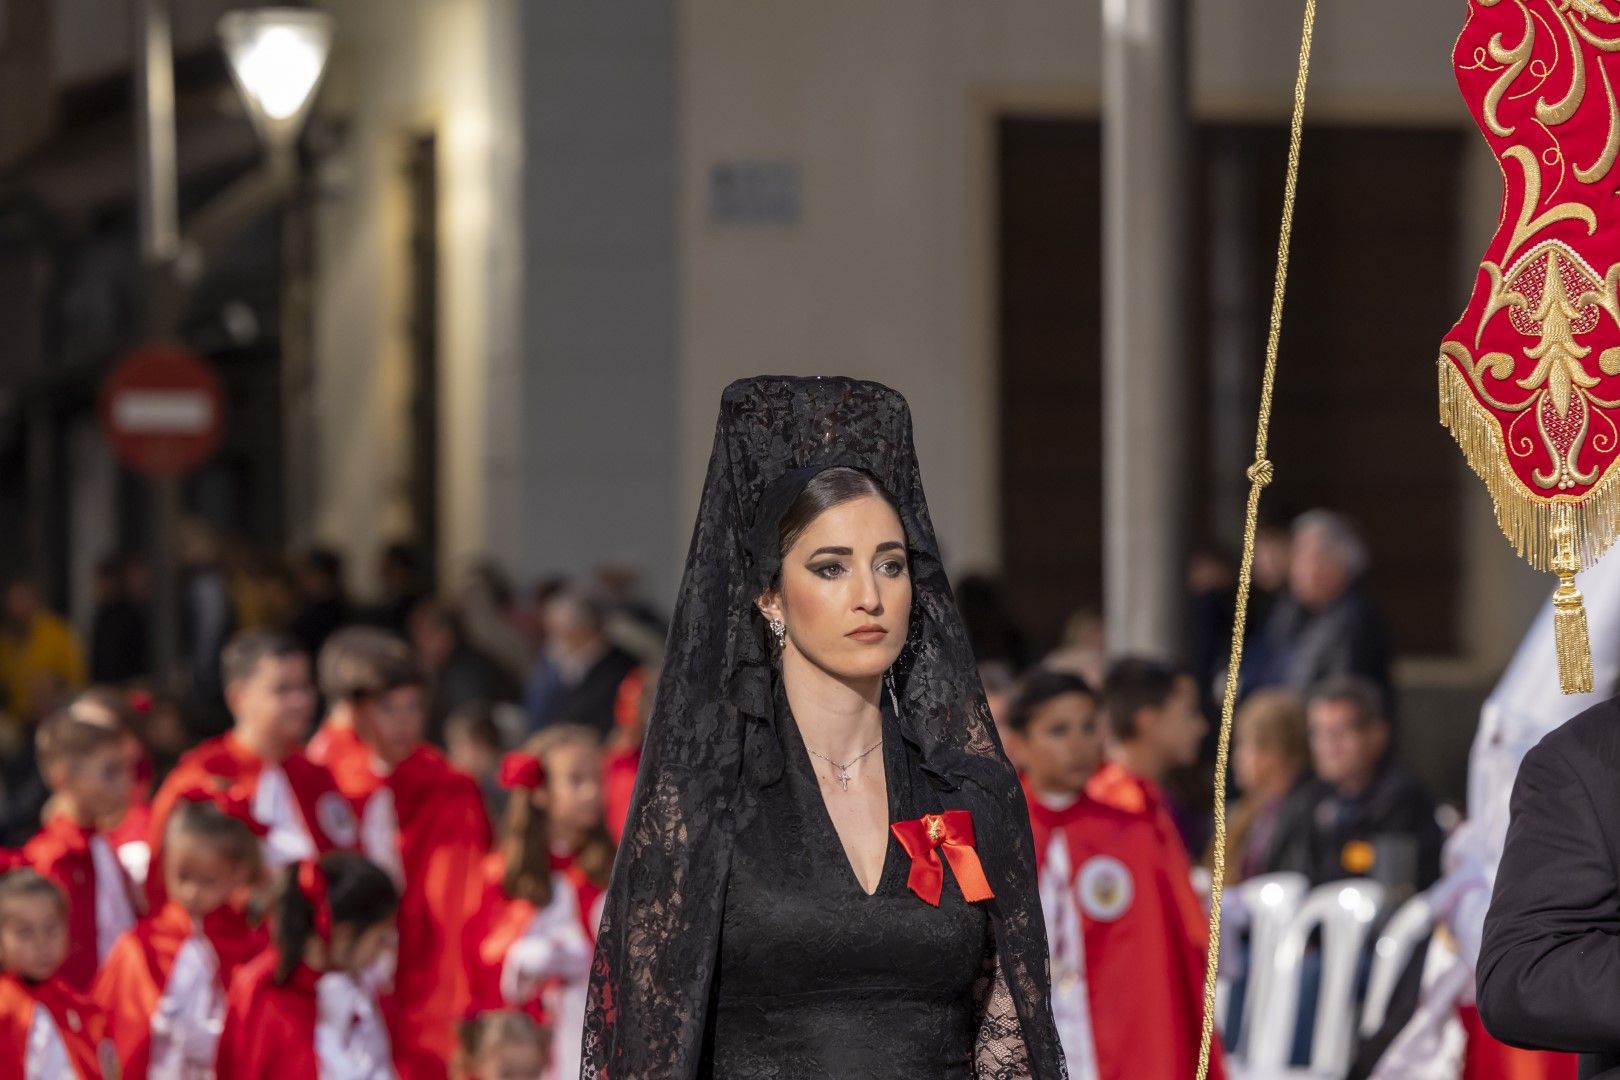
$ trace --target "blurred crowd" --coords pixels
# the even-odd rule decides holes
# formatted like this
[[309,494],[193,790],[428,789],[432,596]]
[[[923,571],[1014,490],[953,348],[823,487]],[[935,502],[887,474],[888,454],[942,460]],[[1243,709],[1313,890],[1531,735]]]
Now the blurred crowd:
[[[153,891],[163,831],[150,814],[211,753],[211,776],[249,749],[273,764],[304,753],[329,772],[362,819],[379,780],[369,765],[352,791],[345,781],[344,753],[391,763],[393,829],[405,838],[413,756],[419,744],[476,785],[477,821],[449,844],[493,861],[478,878],[539,926],[556,905],[551,885],[524,885],[527,845],[568,886],[575,966],[541,980],[556,993],[528,1019],[559,1076],[570,1067],[557,1048],[575,1045],[594,915],[628,808],[666,630],[665,617],[641,596],[633,568],[606,566],[578,580],[548,578],[521,589],[494,563],[476,564],[449,590],[432,589],[427,568],[407,544],[380,552],[377,595],[353,596],[342,556],[320,547],[283,560],[225,543],[194,521],[183,529],[178,670],[161,680],[153,666],[150,573],[137,557],[110,557],[97,568],[91,623],[75,628],[23,577],[6,584],[0,647],[0,845],[33,846],[72,788],[53,773],[45,731],[101,701],[130,739],[136,795],[93,824],[114,838],[131,877]],[[1352,522],[1318,510],[1260,536],[1232,752],[1226,884],[1287,870],[1315,885],[1371,877],[1400,898],[1424,889],[1438,878],[1443,835],[1434,798],[1393,757],[1397,705],[1384,626],[1362,587],[1370,560]],[[957,591],[1003,746],[1024,777],[1045,875],[1053,855],[1044,838],[1061,833],[1086,846],[1091,812],[1133,790],[1156,807],[1143,821],[1173,823],[1127,851],[1115,821],[1098,848],[1173,871],[1161,903],[1193,911],[1187,868],[1211,868],[1214,721],[1226,686],[1238,571],[1232,558],[1200,550],[1188,565],[1187,654],[1182,658],[1113,656],[1097,612],[1076,611],[1058,648],[1034,658],[993,577],[966,576]],[[268,695],[289,693],[287,679],[308,688],[307,714],[285,722],[270,704],[256,721],[249,683]],[[390,694],[410,691],[421,729],[405,723],[398,752],[388,751]],[[497,1009],[463,1032],[472,1055],[484,1029],[525,1041],[524,1024]],[[1196,934],[1166,954],[1192,987],[1202,976]],[[500,941],[496,970],[523,951],[486,925],[482,942]],[[1089,919],[1108,901],[1086,893],[1085,873],[1073,887]],[[512,1005],[522,998],[503,982],[489,996]],[[1085,1050],[1107,1055],[1105,1022]],[[1055,973],[1063,972],[1061,933],[1052,929]],[[1063,911],[1047,910],[1048,927],[1061,926]]]

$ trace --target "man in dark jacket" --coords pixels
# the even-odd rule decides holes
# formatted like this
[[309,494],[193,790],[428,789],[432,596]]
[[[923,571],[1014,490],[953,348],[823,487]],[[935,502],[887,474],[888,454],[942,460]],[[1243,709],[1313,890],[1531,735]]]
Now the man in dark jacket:
[[1510,802],[1511,817],[1477,967],[1477,1004],[1484,1027],[1497,1038],[1514,1046],[1580,1053],[1580,1080],[1620,1080],[1620,798],[1616,794],[1616,778],[1620,776],[1620,700],[1612,700],[1584,712],[1547,735],[1522,761]]
[[1418,781],[1392,759],[1389,724],[1383,712],[1378,688],[1364,680],[1345,675],[1324,682],[1311,692],[1307,704],[1307,723],[1313,767],[1318,779],[1299,809],[1309,815],[1306,845],[1295,853],[1295,864],[1284,868],[1303,871],[1315,885],[1353,877],[1370,877],[1404,894],[1422,890],[1437,880],[1443,836],[1436,821],[1434,800]]
[[1373,683],[1379,691],[1382,711],[1388,715],[1394,704],[1389,653],[1382,620],[1362,590],[1368,559],[1365,546],[1349,521],[1334,512],[1317,510],[1301,516],[1294,524],[1286,594],[1278,600],[1255,644],[1254,655],[1244,670],[1244,690],[1281,686],[1303,695],[1327,678],[1352,674]]
[[638,664],[637,659],[608,640],[605,632],[609,612],[605,603],[591,592],[568,589],[550,599],[544,611],[547,656],[544,660],[553,676],[548,694],[538,695],[531,701],[533,727],[541,728],[557,724],[577,724],[590,727],[605,737],[614,729],[616,704],[620,683]]

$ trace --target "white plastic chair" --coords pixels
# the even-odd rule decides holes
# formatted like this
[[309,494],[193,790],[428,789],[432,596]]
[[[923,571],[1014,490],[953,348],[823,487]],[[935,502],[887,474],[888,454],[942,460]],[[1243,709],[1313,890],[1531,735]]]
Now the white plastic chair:
[[[1232,932],[1223,936],[1223,951],[1242,948],[1242,931],[1247,930],[1248,943],[1247,980],[1238,1041],[1229,1045],[1228,1060],[1241,1061],[1247,1059],[1247,1048],[1264,999],[1272,987],[1275,952],[1285,930],[1296,914],[1309,890],[1308,880],[1300,873],[1281,872],[1256,876],[1226,890],[1223,899],[1223,923]],[[1229,1025],[1226,1010],[1229,1001],[1232,964],[1223,962],[1217,982],[1217,1019],[1223,1030]]]
[[1364,1039],[1373,1036],[1385,1022],[1389,1005],[1400,977],[1418,946],[1432,934],[1435,923],[1434,911],[1426,895],[1420,894],[1406,901],[1389,920],[1374,945],[1372,965],[1361,1015],[1360,1034]]
[[[1249,1078],[1342,1077],[1349,1066],[1356,1028],[1355,987],[1360,957],[1386,896],[1382,885],[1367,879],[1351,879],[1318,887],[1309,894],[1279,940],[1273,956],[1271,984],[1253,1022],[1248,1045],[1248,1066],[1242,1073]],[[1321,936],[1321,973],[1308,1068],[1301,1070],[1289,1067],[1300,997],[1302,963],[1310,940],[1319,929]]]

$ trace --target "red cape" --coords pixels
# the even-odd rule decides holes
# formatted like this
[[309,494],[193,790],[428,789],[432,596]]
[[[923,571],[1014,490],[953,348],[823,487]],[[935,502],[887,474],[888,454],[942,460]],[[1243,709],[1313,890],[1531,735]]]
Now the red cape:
[[393,991],[381,1001],[401,1080],[444,1080],[457,1045],[457,1030],[472,998],[462,950],[469,924],[478,910],[483,892],[479,867],[491,844],[491,832],[481,791],[475,780],[454,769],[436,749],[422,745],[384,780],[393,795],[405,882],[398,919],[399,957]]
[[[162,869],[162,838],[170,814],[182,793],[197,786],[216,787],[243,786],[250,801],[266,763],[229,733],[203,743],[181,757],[153,800],[150,838],[151,867],[146,884],[149,911],[160,910],[166,900]],[[325,796],[344,801],[330,773],[296,751],[279,764],[287,778],[304,824],[319,853],[353,846],[350,838],[334,838],[328,834],[321,809]]]
[[365,761],[369,761],[370,752],[351,725],[339,726],[329,722],[323,722],[309,741],[304,754],[313,762],[323,766],[336,773],[339,761],[346,757],[357,754]]
[[615,843],[620,843],[628,814],[641,755],[640,747],[615,750],[608,755],[604,764],[605,823]]
[[35,1009],[42,1006],[49,1010],[79,1080],[101,1080],[106,1074],[104,1063],[111,1066],[113,1055],[111,1044],[105,1041],[105,1019],[99,1007],[55,977],[39,984],[30,984],[10,974],[0,974],[0,1074],[16,1077],[24,1075],[28,1035]]
[[[192,931],[193,919],[183,908],[171,902],[156,915],[140,920],[134,930],[119,938],[97,977],[90,997],[107,1015],[108,1034],[114,1042],[125,1080],[138,1080],[147,1076],[150,1050],[150,1024],[180,949]],[[203,918],[203,931],[218,956],[220,985],[228,987],[236,969],[264,950],[269,940],[264,929],[251,927],[242,913],[226,906]]]
[[[525,932],[537,912],[532,902],[508,897],[502,885],[505,871],[504,861],[498,853],[486,857],[479,871],[482,893],[478,911],[467,927],[467,941],[464,952],[471,988],[473,1009],[480,1012],[509,1008],[501,993],[500,978],[507,951]],[[553,855],[552,871],[562,873],[574,890],[579,917],[589,941],[595,943],[594,907],[604,891],[586,877],[572,858]],[[545,1023],[544,1012],[537,997],[522,1006],[539,1022]]]
[[[1084,956],[1093,1038],[1101,1080],[1180,1080],[1196,1075],[1208,938],[1204,913],[1192,889],[1184,847],[1155,787],[1111,764],[1097,771],[1076,803],[1060,812],[1048,809],[1032,797],[1028,798],[1039,867],[1044,868],[1053,833],[1063,832],[1073,861],[1073,891],[1082,917]],[[1211,1065],[1212,1079],[1225,1073],[1217,1045]]]
[[[43,827],[23,848],[24,856],[37,872],[57,884],[67,897],[69,950],[58,976],[77,992],[87,993],[93,983],[98,965],[96,902],[96,876],[89,841],[97,833],[93,827],[84,826],[63,815],[56,815],[45,822]],[[135,904],[133,884],[125,882],[133,908]]]
[[273,976],[278,954],[268,948],[234,973],[228,993],[226,1017],[219,1045],[217,1076],[234,1080],[282,1080],[319,1076],[319,1065],[314,1042],[317,1017],[316,972],[300,964],[283,987],[275,984]]

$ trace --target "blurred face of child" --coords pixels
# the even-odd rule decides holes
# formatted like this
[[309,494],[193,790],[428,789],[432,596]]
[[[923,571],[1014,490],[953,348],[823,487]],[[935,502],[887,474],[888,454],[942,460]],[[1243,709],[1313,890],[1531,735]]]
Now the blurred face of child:
[[582,834],[601,825],[603,818],[602,764],[600,751],[595,747],[581,743],[561,746],[547,754],[545,762],[547,785],[545,791],[536,793],[538,797],[548,800],[547,808],[554,829],[567,833]]
[[66,958],[68,943],[64,906],[61,899],[42,894],[34,894],[8,899],[0,911],[0,964],[5,970],[31,982],[41,982],[54,975]]
[[481,1047],[475,1061],[475,1075],[481,1080],[537,1080],[545,1074],[546,1063],[543,1047],[537,1042],[509,1042]]
[[167,841],[163,852],[165,885],[169,896],[195,919],[202,919],[227,903],[233,894],[249,885],[249,869],[231,858],[220,844],[180,831]]
[[477,737],[465,726],[452,726],[446,732],[446,750],[450,762],[456,769],[475,777],[481,777],[491,772],[498,766],[498,750]]
[[99,746],[79,759],[55,764],[48,771],[48,778],[54,791],[67,795],[81,824],[89,825],[116,819],[128,809],[134,777],[134,765],[124,744],[120,742]]
[[1193,678],[1184,675],[1177,678],[1173,692],[1160,709],[1142,709],[1137,718],[1138,734],[1154,745],[1163,759],[1171,766],[1189,766],[1197,763],[1202,742],[1208,731],[1208,722],[1199,710],[1197,688]]
[[278,760],[288,754],[308,736],[314,713],[316,698],[308,657],[301,653],[288,656],[262,658],[250,676],[227,687],[227,700],[238,731],[249,743],[267,752]]
[[333,927],[332,944],[328,969],[358,974],[368,969],[386,953],[394,949],[397,942],[396,920],[392,916],[357,933],[352,925],[339,923]]
[[427,722],[427,698],[424,688],[417,686],[404,686],[385,692],[364,707],[361,722],[363,736],[380,759],[389,766],[398,765],[421,745]]
[[1038,791],[1051,794],[1078,794],[1102,762],[1105,745],[1104,730],[1096,700],[1087,695],[1075,692],[1058,695],[1037,706],[1023,732],[1013,734],[1028,781]]

